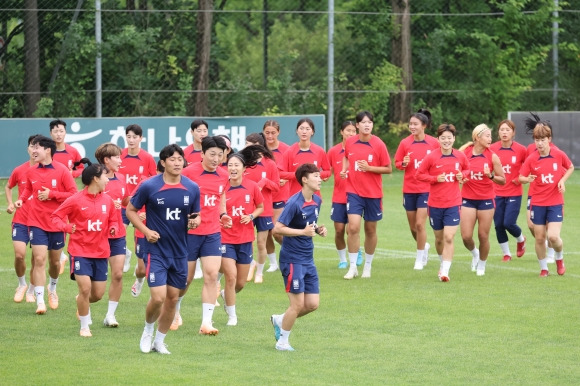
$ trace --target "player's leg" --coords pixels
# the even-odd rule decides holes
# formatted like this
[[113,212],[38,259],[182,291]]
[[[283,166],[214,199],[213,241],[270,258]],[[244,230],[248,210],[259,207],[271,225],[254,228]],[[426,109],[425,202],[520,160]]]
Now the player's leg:
[[477,213],[478,230],[479,250],[479,260],[477,264],[476,271],[477,276],[482,276],[485,274],[486,262],[489,254],[490,248],[489,235],[494,214],[494,209],[490,209],[486,210],[478,210]]
[[477,208],[470,206],[469,207],[464,205],[461,209],[461,214],[460,229],[463,242],[464,245],[472,255],[471,269],[473,273],[476,271],[480,253],[476,246],[475,242],[473,238],[474,229],[477,218]]
[[110,284],[108,293],[109,299],[107,311],[103,324],[108,327],[118,327],[118,323],[115,314],[121,296],[123,284],[122,282],[125,257],[125,253],[112,255],[108,260],[111,270]]

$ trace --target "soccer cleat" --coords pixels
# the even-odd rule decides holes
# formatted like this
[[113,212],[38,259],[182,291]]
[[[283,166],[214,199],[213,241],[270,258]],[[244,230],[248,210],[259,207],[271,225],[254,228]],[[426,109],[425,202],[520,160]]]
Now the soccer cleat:
[[253,278],[256,267],[256,264],[254,260],[251,261],[250,265],[247,278],[247,282],[250,282]]
[[67,258],[66,254],[62,253],[61,252],[60,264],[59,271],[59,275],[63,274],[65,269]]
[[49,305],[51,309],[55,310],[58,308],[59,304],[59,299],[57,294],[56,291],[48,291],[48,297]]
[[115,315],[106,315],[106,316],[103,323],[105,327],[108,327],[115,328],[119,326],[118,322],[116,320]]
[[152,347],[152,351],[160,353],[161,354],[168,355],[172,354],[168,351],[166,344],[162,342],[154,341]]
[[553,256],[547,256],[546,259],[546,263],[551,264],[555,263],[555,257]]
[[557,271],[558,275],[564,275],[566,271],[566,268],[564,264],[564,260],[562,259],[558,260],[556,260]]
[[357,259],[356,265],[359,266],[361,266],[363,263],[363,256],[362,251],[363,250],[359,249]]
[[92,334],[89,328],[81,328],[80,331],[80,336],[83,337],[92,337]]
[[145,331],[144,330],[140,341],[140,350],[144,353],[148,353],[151,351],[152,347],[152,342],[153,338],[152,333]]
[[23,300],[28,287],[29,286],[25,285],[23,286],[18,286],[15,292],[14,298],[14,302],[19,303]]
[[132,252],[131,250],[127,249],[126,250],[124,263],[123,270],[124,273],[129,271],[131,262]]
[[131,293],[133,297],[138,297],[140,294],[142,290],[144,282],[144,279],[140,284],[138,280],[135,280],[135,282],[131,288]]
[[237,324],[237,316],[229,316],[228,321],[226,325],[229,326],[236,326]]
[[277,271],[279,269],[277,265],[270,265],[268,269],[265,271],[269,273]]
[[26,303],[32,303],[36,302],[36,298],[33,292],[32,294],[27,292],[26,295]]
[[263,276],[261,275],[256,274],[254,279],[254,283],[259,284],[263,283]]
[[288,343],[284,344],[279,343],[277,342],[275,346],[276,350],[283,351],[295,351]]
[[371,266],[365,264],[361,277],[362,278],[370,278],[371,276]]
[[503,259],[501,260],[504,262],[508,262],[512,260],[512,257],[509,255],[504,255]]
[[179,311],[176,311],[173,322],[172,323],[169,329],[173,331],[178,330],[178,329],[183,323],[182,319],[180,315]]
[[442,282],[449,282],[450,280],[450,279],[448,275],[444,275],[440,272],[439,271],[438,276],[439,280]]
[[[196,265],[196,270],[194,274],[194,279],[201,279],[203,276],[203,270],[197,268],[197,266]],[[199,262],[198,263],[199,265]]]
[[271,318],[271,322],[273,326],[274,330],[275,339],[277,342],[280,338],[281,333],[281,329],[279,325],[277,324],[275,315],[272,315]]
[[520,242],[517,242],[517,257],[520,258],[524,255],[525,251],[525,248],[526,238],[524,235],[524,241]]
[[424,258],[420,257],[416,259],[414,266],[414,270],[423,270],[424,266],[423,259]]
[[476,276],[484,276],[485,274],[485,268],[482,269],[478,268],[476,272]]
[[354,278],[358,276],[358,269],[355,267],[350,267],[348,271],[344,276],[343,278],[347,280],[351,280]]
[[472,257],[471,267],[471,271],[474,272],[476,272],[477,266],[479,260],[479,256],[475,257]]
[[540,275],[538,276],[543,277],[547,277],[549,275],[549,271],[547,270],[541,270]]
[[428,255],[430,247],[430,245],[429,243],[425,243],[425,245],[423,257],[423,266],[426,266],[428,262]]
[[219,330],[218,330],[211,325],[206,325],[202,324],[199,331],[199,334],[204,335],[217,335],[219,332]]
[[338,264],[338,268],[341,269],[345,269],[349,267],[349,264],[345,261],[346,262],[341,262]]
[[37,306],[36,314],[39,315],[43,315],[45,314],[47,310],[46,305],[45,303],[39,303]]

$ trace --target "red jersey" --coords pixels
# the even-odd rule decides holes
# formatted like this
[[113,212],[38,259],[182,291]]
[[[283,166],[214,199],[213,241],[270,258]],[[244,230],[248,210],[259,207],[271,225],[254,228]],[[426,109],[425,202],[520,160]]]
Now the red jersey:
[[232,228],[222,228],[221,233],[222,244],[239,244],[251,242],[255,240],[254,225],[252,221],[247,224],[241,224],[240,220],[242,215],[248,215],[252,213],[258,205],[264,203],[263,197],[259,187],[254,181],[244,178],[241,186],[232,187],[228,182],[225,189],[227,198],[226,205],[226,211],[232,219]]
[[505,185],[500,185],[494,184],[496,196],[505,197],[522,196],[523,192],[522,186],[519,182],[519,171],[524,162],[527,157],[527,152],[525,147],[517,142],[513,141],[510,147],[502,147],[501,141],[497,141],[491,145],[490,149],[496,154],[497,154],[501,162],[506,180]]
[[[17,197],[20,197],[25,187],[26,183],[26,175],[29,169],[35,165],[31,166],[29,160],[14,169],[9,178],[7,187],[10,189],[17,187]],[[28,202],[32,199],[32,195],[23,201],[23,205],[15,211],[12,222],[17,224],[28,225],[27,223],[28,213],[30,205]]]
[[342,168],[344,153],[344,149],[342,143],[339,143],[331,148],[328,152],[327,155],[334,177],[334,186],[333,191],[332,202],[335,203],[346,204],[347,200],[346,191],[346,179],[342,179],[340,175]]
[[361,142],[358,134],[347,139],[345,146],[345,157],[349,160],[349,164],[346,193],[353,193],[365,198],[383,198],[382,187],[382,175],[377,173],[359,171],[356,161],[366,160],[370,166],[388,166],[391,162],[387,148],[383,141],[375,135],[371,135],[369,142]]
[[476,200],[486,200],[495,198],[494,182],[483,173],[486,166],[493,172],[493,164],[492,160],[493,152],[486,148],[483,153],[478,155],[473,155],[473,145],[466,147],[464,152],[469,162],[470,173],[463,185],[462,192],[462,198]]
[[110,250],[108,239],[112,228],[116,233],[125,226],[118,222],[118,215],[111,197],[104,193],[90,194],[86,188],[72,196],[62,203],[50,217],[55,226],[60,231],[70,232],[74,223],[76,230],[69,235],[68,251],[70,255],[78,257],[97,258],[109,258]]
[[200,189],[201,217],[201,223],[197,228],[188,231],[189,234],[202,235],[210,235],[221,231],[220,216],[220,206],[221,198],[229,177],[218,167],[216,171],[210,172],[204,170],[201,162],[197,162],[183,169],[182,175],[187,177],[198,184]]
[[[274,149],[270,149],[270,150],[274,156],[276,163],[278,167],[279,171],[282,170],[283,159],[283,155],[289,147],[288,145],[280,141],[279,142],[278,148]],[[272,198],[273,202],[282,202],[280,201],[286,202],[289,197],[288,189],[290,188],[288,183],[279,188],[278,192],[273,193]]]
[[[461,171],[465,179],[470,173],[468,160],[464,153],[453,148],[451,155],[443,155],[440,149],[435,149],[430,154],[425,157],[417,170],[416,175],[417,179],[431,184],[428,205],[437,208],[447,208],[461,205],[462,200],[459,184],[456,178],[457,170]],[[438,182],[437,177],[443,173],[445,174],[445,182]]]
[[128,148],[123,149],[121,154],[122,164],[120,167],[120,171],[126,178],[126,184],[129,195],[132,195],[140,181],[156,175],[156,163],[153,157],[146,151],[144,149],[140,149],[138,155],[129,155]]
[[525,176],[534,175],[538,176],[530,184],[530,192],[533,188],[533,195],[531,195],[531,206],[550,206],[564,204],[563,195],[559,191],[557,185],[565,173],[572,165],[571,161],[564,152],[555,148],[550,148],[550,152],[547,156],[541,157],[538,152],[532,153],[525,161],[520,170],[520,175]]
[[[416,179],[416,171],[424,158],[435,149],[439,148],[439,143],[437,139],[429,135],[425,135],[424,141],[415,141],[414,136],[410,135],[401,141],[395,155],[395,166],[397,169],[405,171],[403,183],[403,193],[425,193],[429,192],[430,184]],[[410,160],[406,167],[403,167],[403,158],[409,154]]]
[[72,170],[74,163],[81,160],[81,156],[77,149],[72,146],[65,144],[65,149],[61,151],[57,150],[52,158],[53,158],[53,162],[55,161],[65,165],[75,178],[80,176],[84,168],[84,164],[79,164],[76,168],[76,170]]
[[194,150],[194,146],[195,145],[191,144],[184,149],[184,157],[188,164],[189,165],[193,163],[197,163],[201,162],[201,157],[202,151],[200,150]]
[[272,160],[264,157],[257,165],[251,168],[247,168],[244,174],[244,180],[249,179],[257,183],[263,197],[264,207],[264,212],[258,217],[273,217],[273,202],[272,197],[274,192],[278,192],[280,188],[279,181],[280,180],[278,170],[276,163]]
[[[61,231],[50,221],[50,214],[56,210],[62,202],[78,191],[74,179],[68,169],[62,163],[54,162],[47,165],[39,164],[29,168],[26,177],[26,182],[24,191],[20,194],[19,199],[25,202],[32,194],[32,198],[27,205],[30,204],[27,225],[40,228],[47,232],[56,232]],[[46,188],[50,189],[48,201],[41,201],[38,198],[38,193]]]
[[[108,195],[115,201],[122,201],[129,196],[128,190],[125,181],[125,176],[119,173],[115,173],[114,177],[110,178],[105,190],[104,193]],[[116,233],[112,238],[121,238],[126,236],[126,230],[123,225]],[[120,209],[116,209],[118,216],[117,223],[122,224],[123,223],[121,207]]]
[[[134,228],[134,237],[137,238],[145,238],[145,235],[141,232],[135,227]],[[139,211],[138,209],[138,213],[145,213],[146,211],[146,206],[144,205]],[[142,182],[142,180],[137,186],[135,190],[136,191],[138,190]],[[141,221],[146,225],[146,220]]]
[[[283,155],[282,166],[280,173],[280,177],[283,179],[288,180],[287,184],[290,184],[289,191],[289,195],[291,196],[299,191],[301,191],[302,187],[295,177],[295,172],[300,165],[307,163],[311,163],[318,167],[322,180],[326,179],[331,176],[330,167],[326,154],[323,148],[311,142],[309,150],[301,150],[298,142],[288,148]],[[320,195],[320,192],[315,192],[319,195]]]

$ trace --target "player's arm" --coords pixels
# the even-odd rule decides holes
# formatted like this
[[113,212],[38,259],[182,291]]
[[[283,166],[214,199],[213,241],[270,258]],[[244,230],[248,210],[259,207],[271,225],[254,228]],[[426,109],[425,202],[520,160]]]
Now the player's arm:
[[61,231],[68,233],[74,233],[76,229],[76,225],[73,223],[68,221],[69,214],[71,214],[73,207],[75,203],[74,198],[69,200],[65,200],[50,216],[52,223]]
[[497,154],[492,154],[492,160],[493,172],[487,174],[487,177],[491,179],[495,183],[499,185],[505,185],[506,181],[502,165],[500,160]]
[[316,234],[316,226],[314,223],[308,224],[303,229],[299,229],[291,228],[284,224],[279,221],[277,221],[273,230],[273,234],[288,237],[294,237],[301,236],[314,237]]
[[153,243],[157,241],[161,237],[157,232],[150,229],[142,222],[138,214],[138,210],[130,201],[126,208],[126,215],[129,220],[135,228],[145,235],[146,241]]
[[574,170],[574,166],[572,163],[569,168],[568,168],[563,176],[558,183],[558,189],[560,193],[564,193],[565,191],[565,183],[567,180],[572,174]]
[[220,199],[220,222],[223,227],[227,228],[231,228],[232,226],[232,219],[227,213],[226,202],[226,198],[225,191],[221,194]]
[[12,188],[14,187],[9,187],[7,183],[5,186],[5,192],[7,203],[7,212],[10,214],[14,213],[15,209],[15,207],[12,198]]
[[347,159],[345,155],[343,158],[342,167],[342,169],[340,173],[340,177],[344,180],[347,176],[348,171],[349,167],[349,162],[348,157]]

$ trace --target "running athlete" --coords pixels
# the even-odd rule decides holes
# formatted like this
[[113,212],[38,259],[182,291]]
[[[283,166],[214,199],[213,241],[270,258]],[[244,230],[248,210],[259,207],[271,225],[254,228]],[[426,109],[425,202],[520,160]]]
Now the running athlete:
[[188,164],[197,163],[201,162],[202,148],[202,139],[208,136],[208,130],[209,124],[204,120],[197,119],[193,121],[190,127],[193,139],[193,143],[187,146],[184,150],[185,158]]

